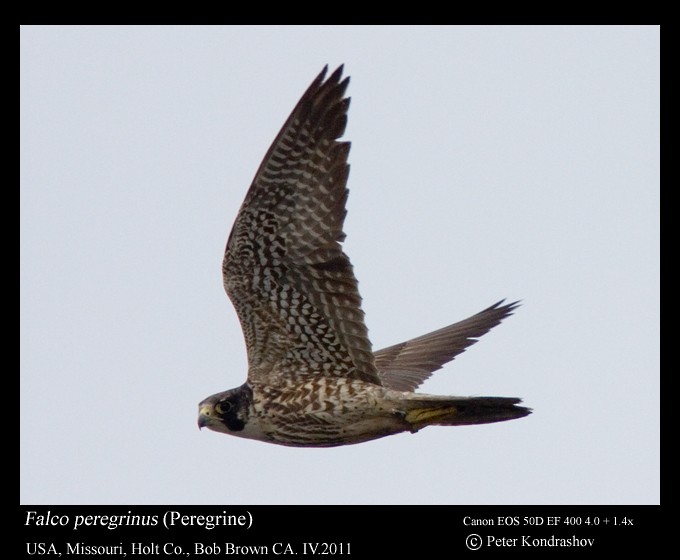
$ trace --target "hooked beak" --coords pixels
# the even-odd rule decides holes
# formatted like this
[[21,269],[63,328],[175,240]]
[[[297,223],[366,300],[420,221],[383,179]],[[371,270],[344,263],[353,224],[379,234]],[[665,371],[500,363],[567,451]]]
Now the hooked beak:
[[204,406],[199,409],[198,428],[201,429],[209,425],[210,419],[210,411],[208,406]]

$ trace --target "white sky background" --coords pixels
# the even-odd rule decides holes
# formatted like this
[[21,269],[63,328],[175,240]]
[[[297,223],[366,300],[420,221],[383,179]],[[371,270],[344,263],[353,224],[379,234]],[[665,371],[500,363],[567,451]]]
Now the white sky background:
[[[282,503],[651,504],[659,502],[659,29],[655,27],[22,27],[21,36],[21,503],[241,504]],[[352,141],[346,249],[355,265],[373,344],[378,349],[462,319],[503,298],[524,301],[516,313],[420,388],[440,394],[520,396],[535,413],[524,420],[482,426],[428,429],[359,445],[330,449],[294,449],[197,430],[197,403],[206,396],[241,384],[246,378],[245,348],[236,315],[222,288],[220,265],[228,232],[261,159],[297,100],[326,62],[333,68],[344,61],[352,103],[346,138]]]

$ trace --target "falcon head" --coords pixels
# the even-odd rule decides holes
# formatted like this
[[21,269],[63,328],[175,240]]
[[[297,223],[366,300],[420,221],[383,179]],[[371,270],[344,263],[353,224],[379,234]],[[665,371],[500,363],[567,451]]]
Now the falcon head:
[[250,404],[252,399],[252,390],[246,383],[240,387],[215,394],[203,400],[199,405],[199,412],[198,423],[199,429],[205,427],[215,431],[237,435],[244,430],[248,421]]

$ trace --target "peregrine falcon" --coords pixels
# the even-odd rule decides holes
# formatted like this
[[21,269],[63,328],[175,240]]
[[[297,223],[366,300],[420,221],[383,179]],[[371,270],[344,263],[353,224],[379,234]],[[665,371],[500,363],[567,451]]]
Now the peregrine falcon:
[[326,79],[327,65],[306,90],[267,152],[246,195],[228,239],[222,267],[224,287],[237,312],[247,346],[248,380],[240,387],[212,395],[200,403],[198,425],[222,433],[286,446],[326,447],[355,444],[403,432],[414,433],[429,425],[450,426],[498,422],[527,416],[532,410],[519,406],[520,398],[443,396],[415,393],[415,389],[432,374],[512,313],[517,304],[499,302],[462,321],[405,342],[374,352],[369,340],[356,279],[348,256],[343,251],[343,224],[346,213],[349,142],[338,140],[345,131],[350,98],[344,96],[350,79],[342,76],[342,65]]

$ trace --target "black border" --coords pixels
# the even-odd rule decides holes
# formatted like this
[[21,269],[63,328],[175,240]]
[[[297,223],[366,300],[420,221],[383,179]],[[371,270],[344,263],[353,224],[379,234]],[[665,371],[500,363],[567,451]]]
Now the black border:
[[[395,557],[488,552],[503,553],[530,552],[581,552],[632,553],[658,549],[662,532],[661,506],[473,506],[251,506],[247,505],[203,506],[24,506],[19,507],[20,533],[19,552],[22,557],[72,557],[87,556],[139,558],[143,556],[191,558],[268,555],[285,557],[338,556],[391,555]],[[223,523],[209,529],[210,516]]]

